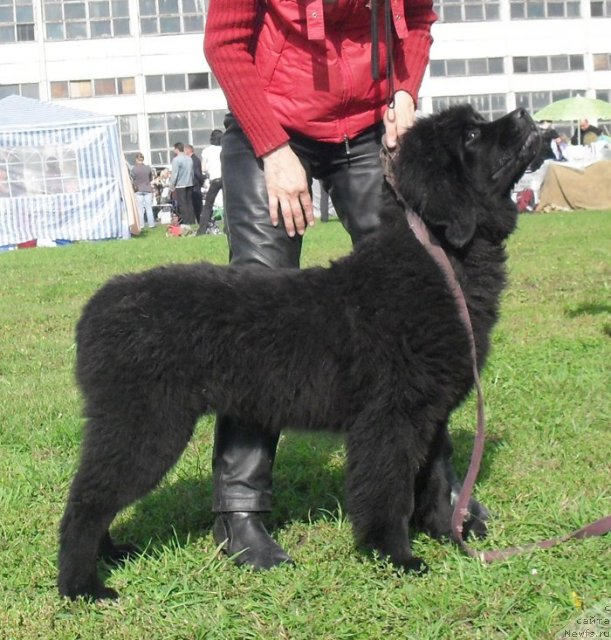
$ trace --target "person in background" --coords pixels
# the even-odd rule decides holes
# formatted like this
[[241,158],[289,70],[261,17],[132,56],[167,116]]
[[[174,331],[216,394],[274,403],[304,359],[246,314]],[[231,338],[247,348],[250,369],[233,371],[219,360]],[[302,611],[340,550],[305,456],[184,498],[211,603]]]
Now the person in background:
[[171,219],[166,231],[166,237],[183,237],[196,235],[194,229],[190,226],[186,224],[181,223],[179,215],[174,211],[171,215]]
[[182,222],[186,224],[191,224],[195,223],[195,217],[193,209],[192,193],[194,180],[193,163],[190,157],[187,156],[184,151],[184,146],[182,142],[176,142],[174,145],[174,157],[171,164],[170,188],[173,193],[174,200],[176,201],[177,211]]
[[[221,155],[225,222],[232,265],[256,265],[270,268],[299,267],[302,235],[314,222],[310,185],[313,177],[322,181],[340,218],[355,244],[378,226],[384,176],[379,158],[383,136],[389,149],[396,149],[399,137],[413,124],[420,85],[430,58],[431,26],[436,19],[431,0],[391,0],[375,0],[312,0],[307,3],[278,0],[209,0],[204,43],[205,56],[225,95],[231,112],[226,116]],[[268,534],[260,515],[271,510],[272,472],[278,437],[226,415],[217,416],[213,462],[214,489],[213,509],[217,514],[213,528],[214,539],[238,563],[265,570],[293,560]],[[448,475],[453,474],[448,455]]]
[[170,180],[171,176],[171,172],[169,168],[163,168],[153,181],[153,185],[157,193],[157,204],[165,204],[171,202]]
[[[601,135],[601,129],[590,124],[588,119],[582,119],[579,124],[579,128],[574,132],[571,141],[571,145],[589,144]],[[587,139],[588,134],[592,134]]]
[[156,175],[154,170],[144,162],[144,156],[140,151],[136,155],[134,166],[130,169],[130,174],[134,187],[138,208],[140,229],[144,229],[145,225],[145,216],[149,228],[156,227],[153,209],[153,202],[154,182]]
[[209,186],[206,194],[199,227],[197,235],[209,234],[216,235],[220,232],[213,219],[213,211],[214,203],[222,187],[221,158],[221,140],[223,135],[221,130],[215,129],[210,133],[210,144],[202,151],[202,168],[208,174],[209,182]]
[[45,193],[50,194],[56,194],[63,193],[64,189],[61,166],[58,158],[54,156],[46,158],[44,170]]
[[541,148],[544,155],[544,159],[548,159],[560,161],[566,160],[564,157],[562,152],[563,142],[562,136],[553,128],[553,124],[551,120],[546,120],[539,123],[542,139],[542,143]]
[[204,184],[204,176],[202,170],[202,160],[195,154],[193,145],[187,144],[185,147],[185,154],[190,157],[193,163],[193,183],[192,198],[194,214],[197,223],[199,223],[201,215],[203,202],[202,193],[202,188]]
[[538,124],[542,142],[538,154],[529,166],[529,171],[535,171],[540,168],[543,163],[547,160],[565,161],[562,151],[563,143],[562,137],[552,126],[552,121],[548,120],[541,120]]

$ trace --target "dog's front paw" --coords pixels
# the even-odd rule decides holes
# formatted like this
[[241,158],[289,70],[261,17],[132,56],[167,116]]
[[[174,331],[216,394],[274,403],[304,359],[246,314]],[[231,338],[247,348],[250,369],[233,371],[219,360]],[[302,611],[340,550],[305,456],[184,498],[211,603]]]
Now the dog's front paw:
[[64,585],[60,583],[59,588],[60,595],[68,598],[73,601],[81,598],[89,602],[93,602],[106,599],[116,600],[119,596],[117,591],[111,588],[107,587],[97,579],[86,584],[77,585]]
[[396,560],[391,560],[394,567],[401,571],[413,573],[420,575],[427,573],[429,569],[427,564],[421,558],[414,556],[406,559],[394,561]]

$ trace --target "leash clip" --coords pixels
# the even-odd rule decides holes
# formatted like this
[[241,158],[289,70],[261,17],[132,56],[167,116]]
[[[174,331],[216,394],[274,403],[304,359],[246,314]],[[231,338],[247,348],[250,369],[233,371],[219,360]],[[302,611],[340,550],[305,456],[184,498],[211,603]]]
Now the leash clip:
[[398,150],[397,148],[390,150],[387,146],[384,135],[382,138],[382,145],[380,149],[380,160],[383,170],[384,177],[386,181],[393,190],[399,200],[399,194],[397,189],[397,185],[395,177],[395,161],[397,156]]

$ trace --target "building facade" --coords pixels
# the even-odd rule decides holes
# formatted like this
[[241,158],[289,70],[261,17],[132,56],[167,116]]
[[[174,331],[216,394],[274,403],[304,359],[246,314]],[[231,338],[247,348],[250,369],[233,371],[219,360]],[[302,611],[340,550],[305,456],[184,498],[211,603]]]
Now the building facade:
[[[203,0],[0,0],[0,98],[15,93],[118,117],[124,153],[130,162],[139,149],[155,165],[167,164],[174,141],[191,142],[198,150],[207,145],[212,128],[222,128],[226,102],[204,58],[202,36],[206,8]],[[423,83],[419,108],[427,114],[457,102],[469,101],[487,117],[496,117],[520,106],[533,112],[553,101],[577,94],[611,100],[611,0],[437,0],[435,7],[440,19],[433,29],[434,40],[430,66]]]

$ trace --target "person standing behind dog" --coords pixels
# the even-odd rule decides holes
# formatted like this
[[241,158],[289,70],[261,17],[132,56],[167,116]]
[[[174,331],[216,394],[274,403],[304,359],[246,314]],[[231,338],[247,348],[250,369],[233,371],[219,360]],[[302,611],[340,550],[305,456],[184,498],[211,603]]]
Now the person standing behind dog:
[[[582,119],[579,124],[579,127],[574,132],[571,138],[571,145],[588,144],[597,139],[602,133],[601,129],[590,124],[588,119]],[[588,141],[584,140],[587,135],[589,134]]]
[[195,154],[193,145],[187,144],[185,147],[185,154],[192,159],[193,167],[193,181],[192,198],[194,214],[197,223],[199,223],[201,215],[203,201],[202,194],[202,189],[204,182],[204,176],[202,170],[202,160]]
[[153,182],[155,179],[155,172],[152,167],[144,163],[144,156],[140,151],[136,155],[136,162],[130,172],[134,187],[138,208],[140,229],[143,229],[145,225],[145,214],[149,229],[155,227],[155,219],[153,211]]
[[221,140],[223,135],[221,130],[215,129],[210,133],[210,144],[202,151],[202,164],[203,170],[207,172],[209,179],[209,187],[206,193],[200,224],[197,235],[210,234],[216,235],[220,232],[213,220],[213,211],[214,203],[222,186],[221,153]]
[[[310,186],[312,178],[320,179],[354,244],[378,226],[378,211],[382,195],[383,175],[379,155],[383,135],[387,146],[394,150],[399,136],[413,124],[420,85],[429,60],[431,26],[436,19],[431,0],[392,0],[372,0],[311,0],[306,3],[281,0],[210,0],[204,40],[205,56],[226,97],[230,111],[225,120],[221,154],[225,220],[232,265],[262,265],[270,268],[299,267],[302,235],[314,221]],[[237,563],[267,569],[292,560],[268,534],[260,515],[271,510],[272,472],[278,438],[222,414],[217,418],[213,459],[214,490],[213,509],[217,514],[213,528],[214,538]]]
[[193,209],[192,194],[194,178],[193,165],[192,159],[184,153],[184,146],[182,142],[176,142],[174,145],[174,158],[172,159],[171,168],[170,188],[174,193],[174,198],[177,204],[178,213],[183,223],[188,224],[192,224],[196,221]]

